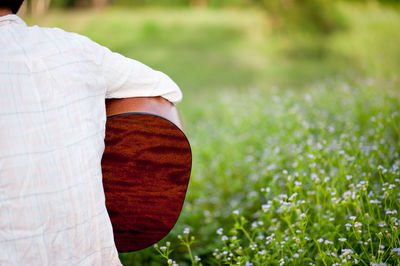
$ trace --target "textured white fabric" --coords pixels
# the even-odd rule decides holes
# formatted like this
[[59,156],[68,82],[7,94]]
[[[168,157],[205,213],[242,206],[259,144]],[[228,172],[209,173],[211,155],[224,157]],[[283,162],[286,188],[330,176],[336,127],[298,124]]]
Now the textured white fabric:
[[78,34],[70,33],[55,28],[29,27],[16,15],[0,16],[0,265],[120,265],[113,238],[111,223],[106,210],[102,184],[101,159],[104,148],[105,124],[106,120],[104,99],[140,96],[162,96],[173,102],[179,102],[182,96],[180,90],[169,77],[138,62],[115,53]]

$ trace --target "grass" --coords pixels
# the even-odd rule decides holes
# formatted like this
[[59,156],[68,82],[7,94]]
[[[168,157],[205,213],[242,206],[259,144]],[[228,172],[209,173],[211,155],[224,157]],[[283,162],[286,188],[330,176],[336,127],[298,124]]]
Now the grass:
[[[255,266],[263,263],[278,264],[282,260],[291,265],[303,265],[310,262],[317,264],[352,264],[357,261],[363,264],[385,262],[389,264],[399,264],[398,257],[393,257],[391,251],[398,247],[399,175],[399,96],[394,86],[383,93],[367,82],[358,82],[354,84],[339,83],[311,88],[305,92],[279,91],[267,95],[253,91],[251,95],[231,93],[221,96],[222,100],[218,101],[218,108],[224,115],[224,119],[201,125],[195,128],[201,137],[192,140],[194,147],[199,147],[195,161],[203,163],[202,170],[194,172],[192,199],[186,207],[188,225],[199,240],[193,247],[206,265],[253,262]],[[203,235],[210,231],[214,233],[212,241],[203,241]],[[340,258],[345,252],[353,252],[350,258]],[[203,131],[214,137],[210,143]],[[214,254],[203,253],[202,247]],[[356,222],[361,223],[360,227],[355,227]],[[241,103],[244,96],[247,101]],[[238,209],[238,214],[231,213]],[[383,245],[382,252],[379,245]]]
[[54,11],[39,21],[27,17],[28,23],[57,26],[82,33],[100,43],[167,73],[180,85],[184,93],[184,101],[179,105],[193,150],[193,171],[185,204],[177,225],[156,250],[152,247],[139,252],[119,255],[124,265],[160,265],[175,261],[181,265],[244,265],[277,264],[304,265],[399,264],[400,260],[399,242],[400,122],[400,98],[398,74],[400,70],[400,34],[400,16],[398,11],[377,5],[354,5],[340,5],[348,26],[346,30],[324,38],[297,32],[273,32],[262,12],[257,10],[143,9],[124,10],[113,8],[102,11]]

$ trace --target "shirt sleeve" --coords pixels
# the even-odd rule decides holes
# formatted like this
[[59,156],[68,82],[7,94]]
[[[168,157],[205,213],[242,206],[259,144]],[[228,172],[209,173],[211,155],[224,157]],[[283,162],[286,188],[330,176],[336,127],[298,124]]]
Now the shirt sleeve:
[[126,57],[118,53],[112,52],[107,48],[91,41],[91,46],[95,51],[96,60],[100,68],[106,83],[106,98],[146,97],[150,97],[161,96],[173,103],[181,102],[182,97],[182,93],[176,83],[164,73],[155,70],[138,61]]

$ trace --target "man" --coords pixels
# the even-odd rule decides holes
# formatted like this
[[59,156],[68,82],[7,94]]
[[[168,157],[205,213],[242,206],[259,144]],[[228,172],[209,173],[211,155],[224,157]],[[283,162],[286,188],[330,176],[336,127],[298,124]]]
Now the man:
[[126,58],[107,49],[78,34],[70,33],[54,28],[29,27],[15,14],[24,0],[0,0],[0,265],[120,265],[113,238],[111,223],[105,207],[105,200],[102,184],[101,159],[104,148],[105,124],[106,120],[104,99],[141,96],[161,96],[172,102],[180,102],[182,95],[176,84],[167,76],[131,59]]

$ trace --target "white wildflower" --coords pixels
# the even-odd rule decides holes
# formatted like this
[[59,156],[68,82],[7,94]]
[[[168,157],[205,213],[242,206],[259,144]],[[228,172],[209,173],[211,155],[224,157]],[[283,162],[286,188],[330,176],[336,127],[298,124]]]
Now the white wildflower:
[[355,228],[358,228],[362,226],[362,223],[358,222],[357,221],[354,225]]
[[293,200],[298,194],[299,193],[294,193],[289,197],[288,201],[293,201]]
[[393,248],[392,247],[391,252],[398,257],[400,257],[400,248]]

